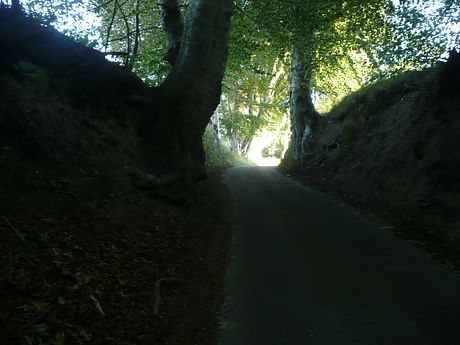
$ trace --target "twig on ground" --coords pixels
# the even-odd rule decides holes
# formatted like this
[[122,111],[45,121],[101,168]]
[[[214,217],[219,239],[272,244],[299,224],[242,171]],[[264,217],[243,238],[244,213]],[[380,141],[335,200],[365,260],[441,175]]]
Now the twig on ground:
[[106,315],[101,306],[99,301],[95,298],[95,296],[91,294],[90,297],[90,298],[95,304],[96,309],[99,311],[102,316],[106,316]]
[[12,225],[12,224],[6,216],[2,216],[2,218],[6,224],[10,227],[21,240],[25,245],[27,243],[24,237],[15,226]]

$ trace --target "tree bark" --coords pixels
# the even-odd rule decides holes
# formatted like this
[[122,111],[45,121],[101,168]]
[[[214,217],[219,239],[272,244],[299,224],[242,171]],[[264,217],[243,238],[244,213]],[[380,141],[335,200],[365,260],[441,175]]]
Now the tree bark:
[[295,161],[302,162],[308,151],[309,141],[314,131],[318,121],[318,114],[315,109],[312,101],[311,92],[311,83],[312,69],[308,55],[300,53],[298,49],[294,48],[292,52],[292,59],[290,77],[290,86],[291,90],[290,95],[291,131],[292,132],[291,145]]
[[160,0],[158,3],[162,20],[163,27],[167,34],[168,41],[169,47],[168,51],[164,59],[172,65],[175,63],[180,48],[184,26],[179,5],[177,0]]
[[156,133],[164,149],[169,150],[171,166],[178,174],[182,190],[188,194],[192,193],[195,179],[205,176],[204,163],[205,157],[202,142],[202,136],[209,120],[220,101],[221,86],[228,54],[228,39],[232,7],[232,0],[195,0],[190,2],[179,51],[177,58],[170,73],[158,90],[159,98],[162,102],[157,127],[161,132]]

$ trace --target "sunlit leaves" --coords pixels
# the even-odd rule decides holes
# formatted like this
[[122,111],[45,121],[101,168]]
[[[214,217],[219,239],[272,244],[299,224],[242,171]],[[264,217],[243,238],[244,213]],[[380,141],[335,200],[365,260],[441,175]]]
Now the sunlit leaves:
[[99,19],[93,11],[94,7],[94,0],[21,0],[21,4],[26,13],[33,16],[46,24],[55,26],[61,31],[68,35],[73,37],[85,44],[96,46],[98,38],[96,34],[96,28],[99,23]]
[[[444,58],[449,50],[460,45],[460,0],[277,0],[234,0],[235,5],[231,34],[230,53],[224,85],[225,97],[241,104],[240,112],[248,115],[250,103],[253,112],[258,112],[266,94],[271,88],[270,105],[265,107],[264,117],[270,121],[280,119],[282,114],[287,112],[286,106],[289,95],[288,73],[289,67],[288,55],[294,46],[304,53],[306,61],[313,69],[312,87],[317,106],[322,111],[327,110],[347,94],[367,83],[389,77],[409,69],[419,69],[429,66]],[[166,36],[161,26],[157,1],[151,0],[21,0],[28,12],[60,27],[83,42],[94,45],[107,51],[125,54],[113,56],[121,63],[128,63],[140,76],[153,85],[159,85],[169,71],[169,65],[163,59],[167,50]],[[274,73],[274,66],[281,61],[283,72],[275,85],[271,85]],[[138,52],[134,49],[137,32],[139,36]],[[181,2],[183,11],[187,10],[188,0]],[[234,121],[244,122],[235,116]]]

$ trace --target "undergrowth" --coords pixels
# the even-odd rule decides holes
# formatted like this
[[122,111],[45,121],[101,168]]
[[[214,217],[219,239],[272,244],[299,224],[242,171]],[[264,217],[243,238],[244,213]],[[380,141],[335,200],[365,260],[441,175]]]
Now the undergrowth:
[[232,151],[232,150],[216,140],[215,136],[212,130],[207,129],[203,136],[203,144],[206,155],[206,164],[207,168],[215,168],[213,169],[226,168],[235,166],[248,165],[252,165],[252,162],[247,159]]

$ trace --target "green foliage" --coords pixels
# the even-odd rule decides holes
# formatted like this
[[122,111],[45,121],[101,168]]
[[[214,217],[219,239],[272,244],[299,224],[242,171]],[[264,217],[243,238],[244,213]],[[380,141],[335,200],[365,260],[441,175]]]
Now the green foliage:
[[[231,41],[230,50],[230,61],[224,81],[224,90],[219,115],[221,119],[222,129],[221,134],[233,143],[232,147],[237,148],[239,153],[246,154],[254,137],[264,129],[275,129],[279,124],[288,110],[289,96],[288,67],[288,54],[279,56],[278,51],[269,49],[270,43],[265,38],[261,44],[245,57],[236,55],[240,50],[235,51],[235,44]],[[250,51],[247,46],[246,52]]]
[[96,34],[96,28],[98,21],[97,13],[95,13],[93,0],[21,0],[21,3],[26,13],[36,18],[45,24],[54,26],[64,33],[89,46],[97,46],[98,37]]
[[234,152],[224,145],[217,140],[215,133],[211,129],[207,128],[203,137],[203,145],[205,150],[206,156],[206,164],[208,168],[225,168],[235,166],[248,165],[252,164],[250,161]]
[[276,140],[267,147],[263,148],[262,153],[262,157],[266,158],[269,157],[274,157],[280,159],[284,157],[282,157],[284,150],[284,144],[281,139],[282,138],[276,138]]
[[[142,78],[148,83],[154,85],[159,85],[168,73],[170,68],[167,62],[163,60],[167,50],[166,36],[161,25],[159,10],[156,1],[144,0],[129,0],[125,1],[115,0],[108,1],[99,0],[23,0],[22,3],[27,13],[49,25],[53,25],[63,32],[73,37],[78,41],[89,46],[102,50],[113,60],[130,67]],[[186,1],[181,4],[185,7]]]
[[112,1],[96,0],[98,4],[97,11],[98,15],[102,18],[102,23],[99,29],[100,36],[103,37],[103,50],[109,52],[121,52],[125,54],[124,56],[114,55],[114,59],[130,67],[142,78],[148,83],[152,85],[159,85],[164,79],[169,72],[170,68],[169,64],[163,59],[167,51],[168,47],[165,33],[161,25],[161,20],[157,2],[155,1],[142,0]]
[[[394,1],[385,1],[379,11],[370,11],[371,16],[353,15],[350,21],[343,23],[339,37],[340,47],[344,50],[337,55],[342,57],[335,62],[322,61],[315,71],[313,85],[319,99],[318,105],[320,112],[327,112],[345,96],[367,84],[392,77],[409,70],[420,70],[434,65],[437,61],[446,57],[448,51],[458,45],[458,34],[456,40],[450,30],[459,24],[457,17],[460,12],[459,2],[435,0],[427,1],[405,1],[398,4]],[[338,39],[326,40],[332,43]]]
[[[225,139],[236,143],[233,147],[247,147],[255,135],[266,128],[276,131],[284,116],[288,113],[290,53],[294,47],[302,52],[306,63],[312,70],[311,86],[313,99],[318,111],[326,113],[346,96],[368,84],[400,74],[405,71],[426,68],[445,58],[449,50],[460,45],[459,30],[460,0],[454,0],[320,0],[311,1],[299,0],[234,0],[235,6],[230,41],[229,59],[224,84],[222,102],[218,115],[222,121],[221,134]],[[150,85],[160,85],[171,68],[164,59],[167,49],[167,40],[163,29],[157,2],[149,0],[22,0],[28,12],[60,28],[83,42],[108,52],[117,52],[111,58],[130,67]],[[184,0],[180,2],[185,16],[189,0]],[[456,38],[451,32],[452,28],[457,30]]]
[[249,116],[240,112],[237,112],[226,115],[222,120],[222,125],[224,128],[224,134],[230,137],[234,137],[238,140],[244,139],[253,135],[263,126],[266,121],[262,118],[254,116]]
[[[243,27],[244,32],[235,31],[234,36],[247,38],[237,41],[240,46],[236,52],[241,53],[242,60],[238,60],[238,67],[251,55],[250,50],[257,51],[259,46],[267,46],[267,55],[275,53],[279,55],[290,51],[293,46],[304,52],[306,61],[313,69],[312,89],[315,102],[320,112],[327,112],[346,95],[371,82],[388,78],[408,70],[417,70],[431,66],[439,60],[445,58],[448,51],[459,44],[459,36],[455,37],[447,31],[453,28],[459,29],[458,17],[460,13],[459,0],[397,1],[389,0],[369,1],[355,0],[347,1],[337,0],[315,1],[283,1],[269,2],[262,0],[238,1],[242,9],[236,13],[235,25]],[[255,33],[248,38],[247,32]]]
[[[261,0],[237,1],[237,9],[234,16],[232,39],[230,49],[230,61],[225,85],[231,90],[240,90],[240,94],[228,93],[228,98],[233,99],[240,98],[237,102],[240,108],[247,109],[252,100],[250,92],[242,93],[242,74],[253,72],[250,85],[269,85],[277,61],[282,63],[283,74],[276,83],[280,87],[273,93],[274,97],[268,103],[275,105],[264,113],[265,120],[258,129],[270,127],[273,131],[281,120],[289,111],[289,85],[288,74],[290,62],[290,52],[294,46],[302,52],[308,65],[313,68],[313,77],[312,84],[315,101],[325,110],[346,94],[359,88],[365,81],[371,67],[367,64],[356,66],[356,61],[363,58],[364,42],[369,39],[371,28],[376,34],[384,22],[382,13],[383,1],[340,1],[336,0],[322,1],[289,1],[285,0],[269,2]],[[257,132],[252,130],[254,122],[242,123],[240,117],[228,115],[228,121],[223,120],[224,127],[228,127],[228,122],[236,121],[243,126],[248,126],[248,133],[254,136]],[[269,156],[275,152],[272,148],[267,147],[264,153]],[[353,49],[355,59],[350,58]],[[362,35],[356,35],[358,28]]]

